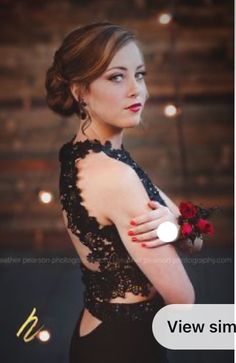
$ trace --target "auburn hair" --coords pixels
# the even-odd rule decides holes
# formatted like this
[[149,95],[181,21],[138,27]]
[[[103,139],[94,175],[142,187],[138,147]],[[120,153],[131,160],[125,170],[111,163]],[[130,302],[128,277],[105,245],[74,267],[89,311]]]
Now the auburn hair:
[[[82,105],[74,97],[71,92],[70,87],[72,83],[76,82],[81,90],[88,90],[90,83],[99,77],[107,68],[117,51],[126,44],[131,41],[138,42],[134,33],[124,27],[108,22],[98,22],[79,27],[67,34],[58,50],[55,51],[53,62],[50,68],[47,70],[45,83],[46,91],[46,102],[50,109],[59,114],[65,116],[69,116],[76,114],[80,117]],[[83,132],[86,127],[90,124],[91,120],[88,112],[85,119],[85,123],[82,127]]]

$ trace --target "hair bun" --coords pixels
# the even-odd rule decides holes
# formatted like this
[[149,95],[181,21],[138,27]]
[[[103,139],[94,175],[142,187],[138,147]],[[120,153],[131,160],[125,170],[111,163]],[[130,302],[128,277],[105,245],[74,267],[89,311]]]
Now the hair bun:
[[79,92],[78,96],[89,89],[91,83],[102,75],[110,63],[117,51],[129,42],[135,40],[134,34],[128,30],[118,25],[107,22],[96,22],[79,27],[73,30],[65,36],[60,46],[55,52],[52,65],[48,70],[46,74],[45,86],[47,91],[46,98],[47,103],[50,109],[61,115],[68,116],[77,114],[81,120],[86,121],[92,119],[87,111],[87,118],[82,107],[82,106],[71,92],[70,85],[77,82]]
[[78,112],[77,102],[73,97],[70,91],[68,84],[69,82],[65,79],[63,77],[58,71],[57,67],[53,66],[49,68],[46,74],[46,78],[45,85],[47,93],[46,97],[47,105],[55,112],[61,115],[67,116],[71,116],[73,114]]

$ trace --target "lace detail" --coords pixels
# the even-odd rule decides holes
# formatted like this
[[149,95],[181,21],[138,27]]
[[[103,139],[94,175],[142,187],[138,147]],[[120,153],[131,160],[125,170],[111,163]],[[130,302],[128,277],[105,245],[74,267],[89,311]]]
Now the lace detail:
[[152,321],[158,309],[164,306],[163,298],[157,293],[153,299],[135,303],[130,304],[120,303],[111,303],[94,301],[88,302],[86,306],[89,311],[95,316],[99,319],[103,321],[119,320],[121,319],[127,321],[147,320]]
[[[99,263],[99,271],[92,271],[81,263],[82,279],[86,287],[85,296],[85,304],[95,316],[99,315],[97,307],[99,306],[98,299],[106,304],[112,299],[118,297],[125,297],[125,292],[131,292],[136,295],[148,296],[152,285],[128,253],[121,240],[117,229],[115,225],[101,225],[96,218],[88,215],[88,211],[82,204],[81,190],[76,185],[78,176],[78,172],[75,163],[76,159],[86,157],[90,150],[97,153],[103,151],[109,156],[125,163],[133,168],[142,182],[150,198],[166,205],[159,193],[147,175],[137,164],[131,157],[129,153],[122,145],[120,149],[113,149],[110,141],[106,141],[104,145],[98,140],[87,140],[74,143],[76,134],[72,140],[62,146],[59,152],[59,160],[61,164],[60,183],[59,182],[60,194],[60,200],[62,207],[67,213],[68,227],[90,251],[86,259],[91,263]],[[117,315],[120,310],[117,308]],[[120,304],[113,304],[119,306]]]

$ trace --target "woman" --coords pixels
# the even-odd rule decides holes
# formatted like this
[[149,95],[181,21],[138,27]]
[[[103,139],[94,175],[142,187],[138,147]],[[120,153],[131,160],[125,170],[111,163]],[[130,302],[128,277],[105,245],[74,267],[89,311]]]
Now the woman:
[[50,108],[59,114],[69,116],[76,113],[81,120],[77,134],[60,149],[59,158],[61,163],[60,192],[64,221],[73,244],[80,257],[85,288],[84,307],[75,326],[70,348],[70,363],[115,362],[123,363],[140,362],[162,362],[165,358],[165,350],[154,338],[152,332],[152,320],[157,311],[167,303],[194,303],[194,290],[173,244],[164,244],[157,239],[156,228],[161,222],[169,220],[176,223],[179,214],[177,206],[153,185],[149,178],[131,157],[123,145],[122,140],[125,129],[136,127],[140,123],[141,115],[147,96],[147,90],[144,79],[145,73],[145,63],[134,34],[122,27],[107,22],[90,24],[76,29],[66,36],[60,48],[56,51],[53,64],[48,70],[46,79],[47,101]]

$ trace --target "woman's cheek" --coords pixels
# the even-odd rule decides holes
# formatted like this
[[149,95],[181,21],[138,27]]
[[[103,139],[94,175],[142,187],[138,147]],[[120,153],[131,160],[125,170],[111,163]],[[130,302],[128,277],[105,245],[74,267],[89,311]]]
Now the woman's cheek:
[[119,90],[106,90],[103,95],[103,100],[107,102],[105,103],[110,106],[116,106],[120,104],[121,95]]

